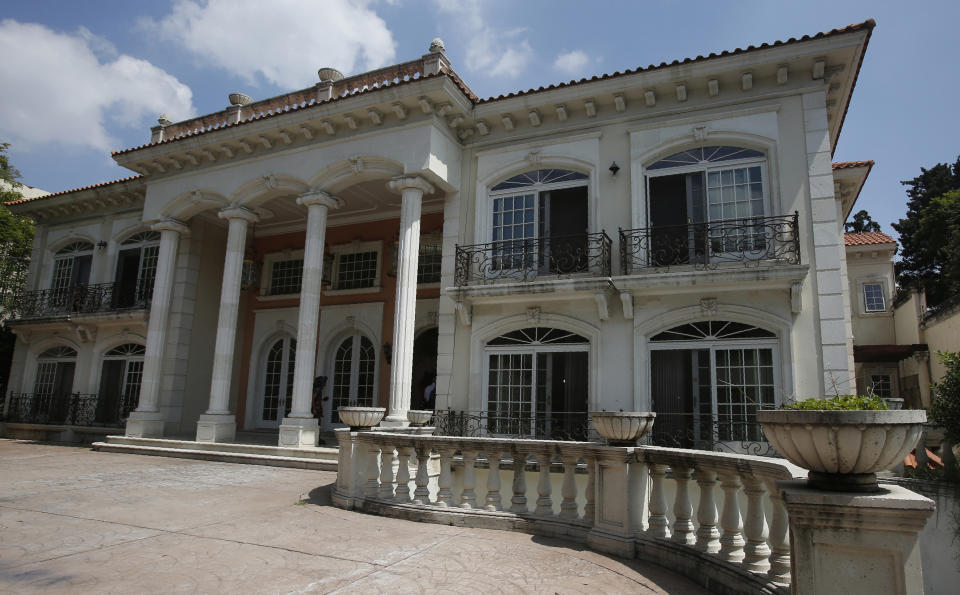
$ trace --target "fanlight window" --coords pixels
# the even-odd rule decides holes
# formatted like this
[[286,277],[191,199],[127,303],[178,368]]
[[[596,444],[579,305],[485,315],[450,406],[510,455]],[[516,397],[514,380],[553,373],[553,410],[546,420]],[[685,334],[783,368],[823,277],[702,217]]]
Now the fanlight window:
[[78,241],[69,244],[56,252],[57,256],[70,255],[80,255],[87,252],[92,252],[94,247],[90,242]]
[[775,334],[767,330],[741,323],[728,321],[702,321],[678,326],[660,333],[652,337],[650,341],[654,342],[671,341],[696,341],[720,339],[741,339],[776,338]]
[[161,238],[161,234],[159,232],[151,231],[142,231],[131,236],[122,242],[122,245],[130,245],[142,243],[159,242]]
[[105,354],[105,357],[126,357],[145,356],[145,347],[142,345],[132,344],[122,344],[112,349]]
[[540,169],[523,173],[512,177],[499,183],[491,188],[491,191],[509,190],[514,189],[541,184],[550,184],[577,181],[584,181],[588,179],[587,175],[582,173],[563,169]]
[[38,356],[40,359],[52,359],[75,358],[77,357],[77,352],[72,348],[64,346],[56,346],[45,351]]
[[662,169],[744,159],[764,158],[764,154],[758,150],[729,146],[709,146],[684,151],[668,156],[647,167],[648,170]]
[[529,327],[504,334],[487,342],[488,346],[531,345],[568,344],[588,344],[589,340],[575,333],[555,328],[537,327]]

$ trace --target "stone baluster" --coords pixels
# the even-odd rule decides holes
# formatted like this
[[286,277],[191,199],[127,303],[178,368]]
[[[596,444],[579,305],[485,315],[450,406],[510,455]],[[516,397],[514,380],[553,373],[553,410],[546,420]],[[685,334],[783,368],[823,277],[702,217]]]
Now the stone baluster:
[[394,498],[395,502],[402,503],[408,503],[411,501],[409,484],[410,478],[409,467],[411,454],[413,456],[413,448],[401,446],[397,448],[399,461],[396,479],[396,489]]
[[500,476],[500,452],[492,450],[486,452],[489,470],[488,471],[487,490],[485,498],[485,510],[492,511],[497,511],[501,510],[501,498],[500,491],[501,487]]
[[367,480],[365,484],[364,496],[368,498],[376,498],[379,492],[379,476],[380,472],[378,464],[378,457],[380,450],[379,446],[375,444],[366,444],[367,454],[366,470]]
[[773,581],[789,585],[791,581],[791,564],[789,526],[788,515],[780,493],[772,480],[767,486],[773,507],[768,542],[771,552],[769,558],[770,565],[767,575]]
[[538,492],[538,498],[536,503],[535,514],[541,516],[553,516],[552,488],[550,477],[550,469],[552,461],[552,453],[548,451],[543,451],[537,455],[539,463]]
[[438,480],[437,506],[444,507],[452,506],[453,502],[451,465],[452,463],[453,449],[448,447],[443,447],[439,449],[440,455],[440,472]]
[[430,504],[429,497],[428,482],[429,484],[428,465],[430,457],[430,447],[423,445],[416,448],[416,453],[418,465],[415,479],[416,487],[414,492],[413,503],[421,506]]
[[585,488],[585,503],[583,516],[583,520],[591,526],[595,525],[595,521],[596,471],[596,458],[591,456],[585,458],[588,475],[587,482]]
[[649,471],[652,481],[649,507],[648,534],[654,537],[665,538],[670,538],[670,533],[668,527],[668,520],[666,516],[667,506],[664,485],[664,480],[666,472],[666,466],[661,464],[652,463],[649,467]]
[[696,541],[695,528],[692,520],[693,510],[691,499],[689,493],[689,482],[693,473],[692,468],[671,466],[676,484],[676,491],[673,510],[675,518],[671,539],[676,542],[686,545],[694,545]]
[[743,481],[745,494],[747,495],[747,512],[744,524],[745,541],[743,565],[749,571],[760,573],[768,572],[770,565],[768,560],[771,551],[767,544],[768,533],[764,509],[764,495],[767,491],[762,481],[754,477],[744,476]]
[[475,478],[475,464],[477,456],[477,451],[473,450],[462,450],[462,455],[464,466],[462,490],[460,500],[460,507],[466,509],[475,509],[477,505],[475,490],[476,479]]
[[394,494],[393,490],[394,486],[393,470],[394,452],[393,446],[388,444],[381,447],[380,458],[380,485],[378,495],[380,499],[387,500],[393,500]]
[[699,526],[697,530],[696,549],[708,553],[717,553],[720,548],[719,538],[720,534],[717,527],[718,519],[715,491],[717,472],[699,468],[696,472],[696,479],[700,492],[697,515]]
[[738,473],[724,473],[721,477],[721,486],[724,493],[724,500],[723,511],[721,519],[722,535],[720,539],[720,546],[719,557],[723,560],[729,562],[741,562],[744,557],[744,550],[745,542],[742,531],[743,527],[739,501],[739,492],[741,488],[741,483]]
[[526,455],[516,450],[512,451],[513,463],[513,474],[511,506],[510,511],[518,514],[528,512],[526,493],[525,468],[526,464]]
[[576,499],[577,492],[575,474],[578,458],[576,454],[565,453],[561,456],[564,468],[564,474],[561,494],[562,498],[559,516],[564,519],[576,519],[578,515]]

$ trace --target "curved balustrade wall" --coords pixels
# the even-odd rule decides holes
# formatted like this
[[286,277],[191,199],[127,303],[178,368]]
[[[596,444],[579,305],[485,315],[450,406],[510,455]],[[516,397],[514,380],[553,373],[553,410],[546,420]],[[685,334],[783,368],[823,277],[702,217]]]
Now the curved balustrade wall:
[[790,562],[787,513],[777,494],[775,481],[805,476],[805,472],[781,459],[660,447],[611,447],[589,442],[448,437],[409,433],[337,431],[341,457],[333,499],[336,506],[387,516],[466,526],[516,530],[570,539],[600,551],[649,560],[683,573],[716,592],[789,592]]

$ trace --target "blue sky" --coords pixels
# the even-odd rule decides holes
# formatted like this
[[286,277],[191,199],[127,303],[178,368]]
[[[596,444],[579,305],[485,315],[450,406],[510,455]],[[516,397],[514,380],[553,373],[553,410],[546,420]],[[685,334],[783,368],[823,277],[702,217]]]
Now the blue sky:
[[955,160],[960,152],[960,129],[955,106],[960,93],[956,24],[960,19],[960,2],[848,2],[700,1],[446,0],[229,0],[0,1],[0,6],[0,82],[0,140],[12,143],[9,155],[27,183],[53,192],[132,175],[112,162],[109,151],[145,143],[158,114],[165,111],[175,120],[225,108],[229,91],[243,91],[258,99],[314,84],[319,66],[334,66],[350,74],[422,56],[432,38],[443,37],[452,65],[481,97],[550,83],[814,33],[873,18],[877,21],[835,156],[837,161],[871,159],[877,162],[857,205],[870,211],[886,230],[905,213],[905,194],[899,181],[919,175],[920,168]]

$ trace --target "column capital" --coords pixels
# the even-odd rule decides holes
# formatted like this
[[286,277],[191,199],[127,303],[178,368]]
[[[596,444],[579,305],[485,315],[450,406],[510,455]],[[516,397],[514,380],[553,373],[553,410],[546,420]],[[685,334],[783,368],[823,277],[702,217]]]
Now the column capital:
[[314,205],[321,205],[325,206],[329,209],[335,209],[343,206],[342,200],[324,191],[318,190],[314,191],[309,191],[299,196],[296,200],[297,204],[306,207]]
[[168,217],[150,222],[150,230],[159,232],[166,231],[172,231],[176,232],[182,236],[186,236],[190,234],[190,229],[185,223],[173,218]]
[[393,178],[387,183],[388,189],[396,193],[402,193],[403,190],[411,188],[419,189],[422,194],[431,194],[435,192],[435,187],[424,178],[416,175],[405,175]]
[[239,206],[232,206],[220,210],[218,214],[219,218],[226,219],[242,219],[250,223],[257,223],[259,220],[259,216],[249,209]]

